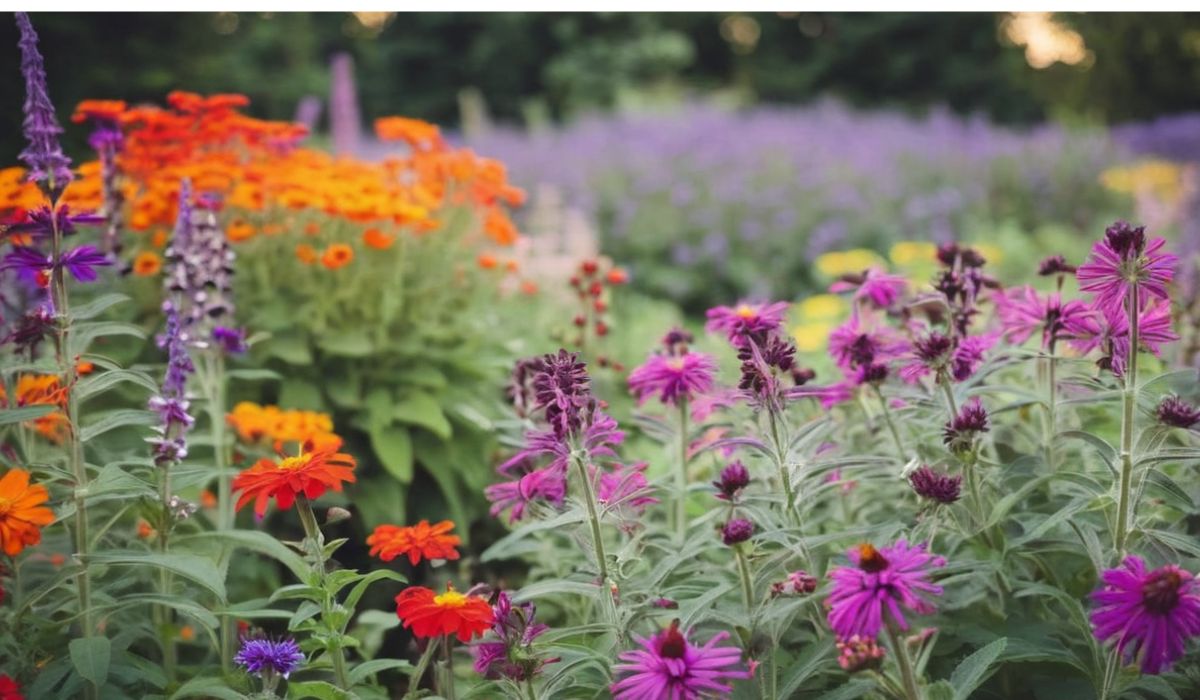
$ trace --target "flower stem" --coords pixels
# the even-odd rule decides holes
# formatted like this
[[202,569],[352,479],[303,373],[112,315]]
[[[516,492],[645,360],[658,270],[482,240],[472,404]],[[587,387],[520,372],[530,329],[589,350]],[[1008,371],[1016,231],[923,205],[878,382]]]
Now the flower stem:
[[408,700],[412,698],[416,698],[420,687],[420,682],[426,671],[433,657],[437,653],[438,646],[435,640],[429,639],[425,650],[422,654],[414,671],[410,679],[409,687],[403,699]]
[[679,468],[676,475],[677,482],[676,489],[676,530],[677,538],[681,544],[686,541],[687,527],[688,456],[688,403],[686,398],[681,398],[679,405],[679,446],[680,450],[679,459]]
[[906,700],[923,700],[906,643],[897,632],[890,620],[886,627],[888,636],[900,674]]
[[442,637],[442,644],[444,652],[444,669],[443,682],[439,689],[442,695],[445,700],[456,700],[455,683],[453,665],[451,641],[448,633]]
[[941,387],[946,399],[951,421],[958,416],[958,410],[957,406],[950,383],[949,379],[944,372],[938,374],[938,383]]
[[[205,352],[203,359],[204,372],[202,381],[213,451],[213,465],[217,473],[217,530],[222,531],[232,530],[234,522],[233,505],[228,469],[228,457],[225,432],[225,402],[226,381],[224,359],[219,349],[215,348]],[[220,649],[222,669],[227,672],[231,670],[235,634],[234,621],[229,615],[221,616]]]
[[[168,461],[159,468],[161,515],[158,526],[158,549],[160,554],[167,555],[169,547],[169,534],[171,530],[173,517],[170,506],[171,489],[170,470],[171,465]],[[171,609],[165,605],[160,605],[155,607],[159,615],[159,627],[163,658],[164,671],[169,683],[174,683],[176,672],[176,651],[172,629],[173,618]],[[171,596],[172,580],[170,572],[165,568],[160,568],[159,577],[160,593],[165,597]],[[171,439],[168,434],[165,439]]]
[[596,505],[594,490],[583,459],[577,455],[572,457],[572,461],[575,465],[584,491],[584,499],[587,510],[594,548],[600,586],[603,592],[607,583],[608,573],[599,514]]
[[[295,504],[306,534],[306,540],[311,546],[310,564],[323,589],[326,583],[326,562],[324,554],[324,537],[317,522],[311,503],[307,497],[302,494],[297,496]],[[337,686],[347,692],[351,688],[343,649],[340,642],[327,642],[327,653],[331,661]],[[326,622],[330,634],[336,637],[341,635],[341,629],[328,622],[336,604],[334,597],[326,588],[321,601],[322,620]]]
[[902,462],[907,461],[905,460],[906,454],[899,433],[890,414],[890,409],[881,391],[875,391],[879,400],[881,411],[892,438],[895,446],[899,453]]
[[[61,264],[63,249],[63,233],[58,224],[58,216],[50,216],[52,232],[51,296],[56,320],[56,356],[62,388],[66,393],[65,410],[68,425],[66,451],[69,467],[75,482],[74,496],[75,506],[75,554],[79,561],[80,569],[76,581],[82,637],[87,638],[94,636],[95,630],[91,601],[91,584],[88,557],[90,547],[88,510],[86,496],[89,480],[79,432],[78,408],[74,391],[77,374],[74,358],[70,354],[69,340],[70,332],[69,302],[66,286],[66,270]],[[100,688],[90,681],[84,687],[85,698],[96,698]],[[51,209],[53,213],[56,202],[52,200]]]
[[1044,441],[1047,467],[1053,472],[1055,468],[1055,448],[1054,441],[1057,430],[1057,358],[1052,344],[1048,355],[1045,359],[1046,363],[1047,387],[1047,398]]
[[740,542],[733,547],[737,564],[744,602],[748,615],[753,615],[755,600],[754,591],[749,566]]
[[1138,289],[1136,284],[1130,284],[1127,305],[1129,328],[1129,354],[1124,381],[1123,405],[1121,429],[1121,449],[1120,453],[1121,465],[1116,526],[1114,537],[1115,549],[1119,559],[1125,556],[1131,512],[1134,505],[1131,501],[1133,462],[1133,439],[1135,424],[1135,412],[1137,393],[1137,377],[1139,344]]
[[778,425],[778,417],[774,409],[768,409],[769,424],[775,455],[774,455],[780,479],[785,495],[785,512],[790,523],[794,526],[799,526],[798,518],[795,512],[795,493],[787,467],[786,458],[786,451],[780,437]]

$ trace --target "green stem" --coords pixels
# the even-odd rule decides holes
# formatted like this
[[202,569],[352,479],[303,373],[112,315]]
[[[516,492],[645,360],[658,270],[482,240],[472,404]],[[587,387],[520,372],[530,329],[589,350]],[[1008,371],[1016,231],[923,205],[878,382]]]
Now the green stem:
[[940,372],[938,376],[938,383],[941,387],[946,399],[951,421],[958,416],[958,410],[949,379],[944,372]]
[[737,564],[744,602],[748,615],[753,615],[755,602],[754,591],[749,566],[744,553],[741,542],[733,547]]
[[1050,355],[1046,358],[1047,366],[1047,377],[1048,391],[1045,429],[1046,433],[1044,438],[1045,446],[1047,467],[1054,472],[1056,462],[1054,441],[1057,430],[1057,359],[1052,343],[1049,350]]
[[538,700],[535,687],[531,676],[526,678],[526,681],[524,687],[528,700]]
[[882,392],[877,390],[876,394],[879,400],[881,411],[895,446],[899,453],[902,462],[906,461],[906,453],[898,431],[890,415],[890,409]]
[[[341,634],[341,630],[330,623],[331,616],[337,601],[326,587],[326,562],[324,554],[324,538],[308,498],[302,494],[297,496],[295,504],[306,534],[306,540],[310,548],[310,565],[324,592],[321,602],[322,612],[322,621],[326,623],[328,630],[335,638]],[[349,691],[351,687],[343,648],[339,642],[330,642],[327,647],[327,654],[331,661],[337,686],[342,689]]]
[[688,456],[688,403],[686,398],[680,400],[679,407],[679,428],[680,432],[679,441],[680,452],[679,468],[676,474],[677,483],[676,488],[676,530],[677,538],[681,544],[686,541],[687,527]]
[[606,588],[608,573],[599,514],[597,510],[594,490],[583,459],[576,455],[571,458],[576,467],[584,492],[584,500],[588,515],[591,533],[593,542],[601,592],[601,597],[607,595]]
[[[171,487],[170,472],[171,464],[167,463],[160,467],[160,487],[161,515],[158,528],[158,549],[160,554],[167,555],[169,547],[169,534],[172,528],[173,515],[170,508]],[[159,614],[159,627],[162,649],[164,671],[169,683],[174,683],[176,676],[176,650],[172,627],[173,617],[171,609],[165,605],[158,605],[157,609]],[[165,597],[171,596],[172,578],[168,569],[161,568],[159,574],[160,593]]]
[[409,687],[404,697],[404,700],[409,700],[417,697],[420,687],[420,682],[437,650],[438,646],[435,640],[429,639],[425,650],[422,654],[414,671],[410,679]]
[[1129,325],[1129,354],[1124,381],[1123,404],[1121,432],[1121,466],[1116,529],[1114,533],[1115,550],[1119,559],[1125,557],[1131,512],[1134,505],[1131,501],[1133,462],[1133,440],[1136,412],[1137,377],[1139,344],[1138,289],[1136,283],[1130,283],[1127,302]]
[[[79,434],[78,409],[74,391],[77,378],[75,362],[70,353],[69,341],[70,333],[69,301],[66,286],[65,270],[60,263],[63,252],[63,235],[56,216],[51,216],[52,246],[51,292],[56,320],[56,356],[62,388],[66,393],[65,411],[68,425],[66,450],[69,468],[75,481],[74,497],[75,507],[75,552],[80,568],[76,580],[82,636],[87,639],[95,635],[95,628],[91,600],[91,585],[88,556],[90,550],[88,509],[86,498],[89,480]],[[85,697],[92,698],[98,697],[99,687],[90,681],[84,687]],[[52,200],[51,209],[55,208],[56,202]]]
[[[232,530],[234,521],[233,504],[228,467],[228,455],[225,432],[226,382],[224,358],[219,349],[211,349],[202,356],[203,375],[202,384],[209,422],[209,429],[213,448],[213,465],[217,473],[217,515],[216,526],[219,531]],[[222,615],[220,626],[220,652],[222,668],[225,672],[231,671],[235,634],[234,620],[229,615]]]
[[439,689],[442,695],[445,700],[456,700],[455,682],[453,666],[452,651],[450,636],[447,634],[442,637],[442,644],[444,652],[444,681],[442,685]]
[[906,643],[895,629],[893,624],[889,622],[886,626],[887,633],[900,674],[904,693],[907,700],[923,700],[920,690]]
[[790,523],[794,526],[799,526],[798,518],[795,509],[795,493],[787,467],[786,460],[786,452],[780,437],[778,425],[778,418],[774,410],[768,409],[769,425],[774,448],[774,456],[780,479],[785,495],[785,512]]

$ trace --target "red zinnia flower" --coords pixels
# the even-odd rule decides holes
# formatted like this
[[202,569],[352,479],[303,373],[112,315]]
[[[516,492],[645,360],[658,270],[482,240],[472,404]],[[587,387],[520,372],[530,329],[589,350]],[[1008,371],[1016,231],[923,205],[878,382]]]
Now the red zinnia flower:
[[309,500],[319,498],[329,488],[341,492],[343,482],[354,482],[355,459],[348,454],[335,452],[336,447],[330,447],[297,456],[285,458],[278,462],[265,458],[238,474],[233,481],[233,491],[243,491],[236,504],[238,510],[251,501],[255,500],[255,512],[258,517],[264,517],[270,499],[274,497],[279,508],[284,509],[290,508],[298,495],[304,494]]
[[414,526],[399,526],[387,524],[378,526],[365,542],[372,547],[368,553],[372,556],[378,556],[384,561],[390,561],[402,554],[407,555],[411,564],[415,566],[421,559],[432,560],[436,559],[455,560],[460,557],[455,547],[462,542],[458,536],[448,534],[455,524],[447,519],[432,526],[426,519]]
[[18,683],[12,678],[6,674],[0,674],[0,700],[24,700],[24,696]]
[[429,588],[417,586],[409,587],[396,596],[397,614],[405,628],[410,628],[417,638],[427,638],[453,634],[462,642],[468,642],[473,636],[481,636],[493,625],[494,611],[485,598],[466,595],[458,592],[448,585],[447,590],[439,595]]

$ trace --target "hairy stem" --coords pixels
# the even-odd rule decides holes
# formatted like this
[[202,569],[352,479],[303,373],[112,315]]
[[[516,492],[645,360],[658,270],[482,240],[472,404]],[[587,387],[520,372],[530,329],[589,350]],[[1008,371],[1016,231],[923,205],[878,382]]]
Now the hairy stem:
[[676,474],[677,483],[676,488],[676,533],[678,541],[682,544],[686,540],[687,528],[688,457],[688,405],[687,398],[682,398],[679,404],[679,468]]
[[1054,442],[1057,431],[1057,358],[1052,344],[1046,359],[1047,389],[1047,398],[1044,442],[1047,466],[1052,472],[1055,468],[1056,459]]
[[744,552],[741,543],[733,545],[744,602],[748,615],[753,615],[755,602],[755,598],[750,569]]
[[1139,347],[1138,289],[1136,284],[1130,284],[1127,302],[1127,308],[1129,328],[1129,353],[1124,382],[1120,457],[1121,465],[1116,526],[1114,537],[1115,548],[1118,558],[1123,558],[1126,552],[1131,513],[1135,504],[1131,503],[1133,460],[1133,445],[1136,411],[1138,355]]
[[875,391],[879,401],[882,415],[888,428],[894,444],[900,456],[902,462],[905,461],[906,453],[898,431],[890,414],[890,409],[881,391]]
[[[202,355],[203,376],[202,382],[213,452],[213,465],[217,473],[217,513],[216,526],[219,531],[232,530],[234,522],[233,503],[228,472],[229,461],[225,433],[225,402],[226,382],[224,358],[219,349],[213,348]],[[227,672],[231,670],[235,633],[234,619],[225,614],[221,617],[220,640],[220,653],[222,669]]]
[[778,425],[779,418],[773,409],[769,409],[768,414],[770,431],[774,450],[774,457],[785,496],[785,513],[790,523],[794,526],[799,526],[798,518],[795,509],[795,492],[787,466],[787,452],[780,437]]
[[584,500],[587,511],[595,555],[602,596],[607,595],[604,591],[607,582],[608,574],[599,513],[598,513],[594,491],[588,471],[583,459],[576,454],[572,460],[576,467],[584,492]]
[[923,700],[906,643],[896,630],[893,624],[889,622],[886,626],[888,637],[899,671],[906,700]]
[[[167,555],[169,548],[169,534],[172,528],[173,516],[170,507],[171,488],[170,471],[171,466],[169,462],[160,467],[159,477],[161,514],[158,526],[158,550],[160,554]],[[172,626],[173,618],[171,609],[165,605],[158,605],[157,609],[164,670],[169,683],[174,683],[176,672],[176,649],[173,636]],[[166,568],[159,568],[159,589],[164,598],[170,596],[172,587],[172,576]],[[165,439],[171,439],[168,434]]]

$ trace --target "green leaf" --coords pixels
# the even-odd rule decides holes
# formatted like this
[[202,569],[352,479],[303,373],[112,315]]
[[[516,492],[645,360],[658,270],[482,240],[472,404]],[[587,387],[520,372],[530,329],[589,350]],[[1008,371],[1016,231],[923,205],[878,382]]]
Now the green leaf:
[[115,386],[125,382],[136,384],[152,393],[156,393],[160,390],[158,384],[146,373],[134,370],[124,369],[116,369],[103,372],[80,380],[75,393],[77,400],[82,402]]
[[249,381],[282,380],[283,376],[272,370],[261,368],[236,368],[227,371],[227,376],[231,379]]
[[956,697],[954,688],[950,683],[944,680],[940,680],[926,687],[924,695],[926,700],[952,700]]
[[392,406],[392,418],[397,421],[418,426],[426,429],[443,440],[449,440],[452,436],[453,430],[440,405],[434,397],[426,393],[417,391],[410,394],[400,400]]
[[445,374],[432,365],[423,364],[409,367],[394,373],[394,381],[400,386],[419,386],[425,388],[437,390],[446,388],[449,383]]
[[782,680],[779,697],[784,698],[790,698],[796,696],[798,690],[804,682],[827,666],[832,655],[829,653],[835,648],[830,640],[826,642],[810,644],[801,656],[791,664],[787,673]]
[[80,442],[88,443],[100,435],[119,428],[134,426],[148,426],[155,425],[158,420],[157,414],[151,411],[136,409],[122,409],[107,412],[98,420],[80,429]]
[[123,336],[129,336],[141,339],[146,339],[146,333],[141,327],[127,323],[102,321],[78,323],[73,325],[69,341],[71,357],[82,355],[95,340],[102,337]]
[[306,381],[293,378],[284,383],[280,392],[278,404],[281,408],[319,411],[323,411],[325,407],[320,389],[315,385]]
[[89,302],[81,305],[72,309],[70,315],[74,321],[83,321],[90,320],[109,308],[130,299],[127,295],[116,293],[109,293],[96,298]]
[[1189,556],[1196,557],[1200,557],[1200,545],[1194,537],[1182,536],[1176,533],[1157,529],[1148,529],[1144,531],[1146,535],[1160,542],[1169,548],[1180,553],[1186,552]]
[[108,678],[112,650],[110,640],[105,637],[99,636],[72,639],[69,644],[69,652],[72,663],[80,676],[94,684],[98,687],[102,687]]
[[273,558],[286,566],[296,578],[303,579],[309,571],[309,567],[300,555],[266,532],[257,530],[230,530],[226,531],[213,531],[178,537],[171,539],[173,547],[187,549],[198,545],[213,544],[254,551]]
[[118,566],[145,566],[164,569],[198,584],[222,600],[225,598],[225,587],[217,568],[210,559],[190,554],[171,553],[167,554],[128,552],[103,552],[87,556],[87,564],[104,564]]
[[314,360],[306,337],[298,334],[284,336],[279,334],[264,343],[268,355],[276,357],[288,364],[296,366],[308,366],[313,364]]
[[244,700],[244,695],[231,689],[223,679],[207,677],[199,677],[186,682],[170,696],[170,700],[182,700],[186,698],[215,698],[219,700]]
[[364,522],[371,526],[378,523],[407,521],[406,492],[404,487],[395,479],[388,476],[379,475],[361,480],[350,488],[350,496]]
[[368,587],[373,583],[382,580],[387,579],[402,583],[407,583],[407,578],[398,572],[388,569],[377,569],[365,575],[354,586],[343,603],[343,606],[352,611],[355,609],[359,601],[365,593]]
[[373,346],[366,329],[346,330],[322,336],[317,343],[320,349],[332,356],[363,358],[371,356],[373,350]]
[[405,659],[376,659],[359,664],[349,674],[349,680],[352,685],[358,685],[380,672],[393,669],[400,669],[407,674],[411,674],[414,669],[413,665]]
[[50,414],[57,410],[56,406],[49,404],[37,404],[10,409],[0,410],[0,425],[5,425],[35,420],[42,417]]
[[954,700],[967,700],[971,695],[988,677],[992,666],[1003,652],[1007,643],[1007,639],[1002,637],[977,650],[961,662],[951,675],[950,682],[954,689]]
[[1086,431],[1071,430],[1058,433],[1058,438],[1072,438],[1084,441],[1095,447],[1101,457],[1111,472],[1116,473],[1114,465],[1118,455],[1117,451],[1114,447],[1101,437]]
[[325,681],[305,681],[301,682],[289,682],[287,697],[296,699],[307,698],[316,698],[320,700],[349,700],[352,696],[346,692]]
[[145,482],[132,475],[119,464],[110,464],[102,469],[95,479],[91,481],[87,487],[86,496],[89,501],[95,500],[111,500],[114,496],[118,499],[135,498],[155,495],[155,490]]
[[858,678],[853,679],[846,683],[817,697],[816,700],[854,700],[870,692],[875,686],[874,681]]
[[373,424],[369,432],[372,448],[386,470],[395,478],[402,483],[407,484],[412,481],[414,456],[412,440],[408,429],[400,426]]

